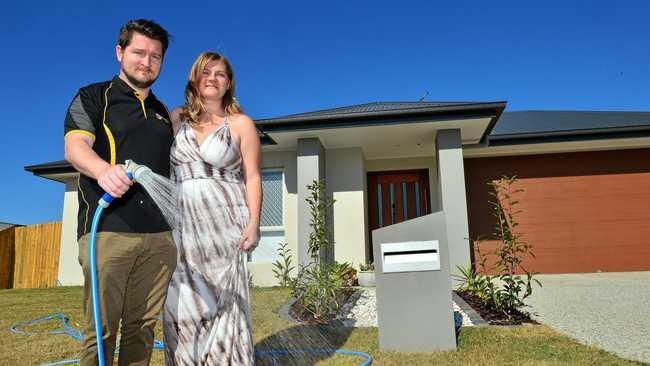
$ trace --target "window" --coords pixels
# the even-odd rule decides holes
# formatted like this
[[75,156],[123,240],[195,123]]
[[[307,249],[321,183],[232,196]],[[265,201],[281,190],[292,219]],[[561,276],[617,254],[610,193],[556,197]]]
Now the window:
[[262,171],[262,178],[263,202],[262,206],[260,223],[262,227],[283,227],[283,175],[282,171]]
[[284,187],[284,173],[280,170],[262,170],[262,184],[263,198],[260,221],[261,238],[258,247],[254,250],[249,258],[250,262],[263,263],[268,263],[276,261],[279,257],[277,251],[280,242],[285,242],[284,217],[284,199],[283,195]]

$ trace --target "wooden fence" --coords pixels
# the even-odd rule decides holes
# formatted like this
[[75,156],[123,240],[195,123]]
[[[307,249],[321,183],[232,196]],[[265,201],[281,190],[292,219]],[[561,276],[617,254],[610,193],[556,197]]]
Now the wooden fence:
[[[6,276],[11,285],[4,288],[30,288],[55,287],[58,273],[61,233],[61,222],[48,223],[14,228],[13,246],[4,242],[11,243],[11,238],[2,232],[0,236],[0,262],[1,268],[0,285]],[[5,265],[5,252],[8,258],[13,258],[13,267],[9,264]],[[13,256],[9,253],[13,249]],[[8,277],[4,272],[9,272]]]
[[15,250],[15,233],[16,227],[12,227],[4,230],[0,231],[0,289],[8,289],[13,287],[13,281]]

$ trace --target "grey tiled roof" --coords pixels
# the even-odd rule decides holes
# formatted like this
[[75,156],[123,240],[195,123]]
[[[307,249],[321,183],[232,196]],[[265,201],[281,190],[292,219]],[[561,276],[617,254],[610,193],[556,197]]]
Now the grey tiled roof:
[[507,102],[500,101],[496,102],[376,102],[321,110],[264,119],[256,119],[255,124],[265,132],[275,132],[282,130],[321,127],[335,128],[344,125],[362,125],[372,121],[391,120],[396,122],[401,119],[420,118],[439,116],[471,116],[500,115]]
[[[544,111],[533,110],[525,111],[503,112],[488,138],[490,144],[501,144],[551,142],[559,136],[573,136],[576,140],[597,136],[604,138],[620,137],[622,133],[635,134],[650,135],[650,112],[612,112],[590,111]],[[294,123],[298,121],[313,119],[322,120],[336,119],[346,116],[356,120],[359,116],[382,115],[398,116],[402,113],[408,114],[439,109],[460,109],[471,108],[475,106],[504,104],[501,108],[506,107],[504,102],[376,102],[316,111],[266,119],[257,119],[256,122],[273,122],[277,121]],[[47,174],[74,172],[72,166],[64,160],[24,167],[26,170],[38,175]],[[260,134],[263,139],[265,134]]]
[[489,137],[503,137],[511,135],[533,134],[538,135],[547,135],[556,133],[601,132],[625,129],[645,129],[650,128],[650,112],[570,111],[546,111],[533,110],[525,111],[503,112]]
[[375,112],[398,111],[411,111],[426,108],[464,105],[471,104],[477,104],[477,102],[374,102],[370,103],[348,106],[321,110],[304,113],[294,114],[276,118],[308,117],[313,116],[332,116],[344,114],[367,113]]

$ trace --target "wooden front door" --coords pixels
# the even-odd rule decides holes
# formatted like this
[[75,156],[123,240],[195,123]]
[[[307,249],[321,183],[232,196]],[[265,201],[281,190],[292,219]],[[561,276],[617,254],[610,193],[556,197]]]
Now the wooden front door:
[[422,216],[430,213],[430,199],[428,170],[409,170],[407,171],[372,172],[367,174],[368,195],[369,235],[369,241],[372,242],[372,230]]

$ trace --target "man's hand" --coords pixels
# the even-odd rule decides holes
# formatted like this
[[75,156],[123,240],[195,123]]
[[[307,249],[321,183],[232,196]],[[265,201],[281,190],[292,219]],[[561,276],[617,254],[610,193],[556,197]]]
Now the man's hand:
[[99,185],[105,192],[109,193],[112,197],[117,198],[121,197],[130,187],[133,183],[127,176],[123,166],[118,164],[113,166],[108,166],[97,175],[97,181]]

